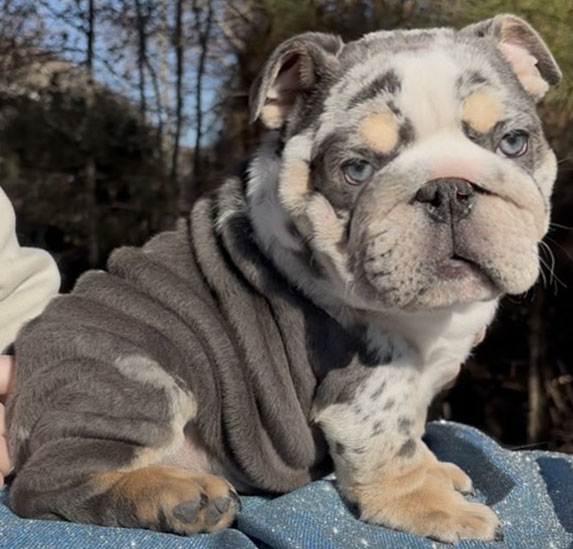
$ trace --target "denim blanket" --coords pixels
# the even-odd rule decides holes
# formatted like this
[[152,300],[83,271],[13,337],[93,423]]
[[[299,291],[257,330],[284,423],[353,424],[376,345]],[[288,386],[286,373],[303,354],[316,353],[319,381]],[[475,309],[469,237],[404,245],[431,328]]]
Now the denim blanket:
[[[184,537],[147,531],[100,527],[56,522],[18,519],[7,507],[7,490],[1,492],[0,519],[0,547],[14,549],[65,549],[70,548],[93,549],[115,548],[164,549],[245,549],[260,548],[292,549],[328,548],[359,549],[370,547],[394,549],[401,548],[431,548],[446,547],[439,543],[360,522],[342,501],[335,488],[333,478],[329,477],[276,499],[244,497],[244,507],[233,528],[216,534]],[[470,475],[477,490],[476,500],[490,504],[503,522],[504,541],[492,543],[464,541],[458,545],[462,548],[502,547],[528,549],[573,548],[573,456],[537,451],[514,452],[503,449],[488,437],[473,428],[449,422],[430,423],[427,428],[426,442],[439,458],[456,463]]]

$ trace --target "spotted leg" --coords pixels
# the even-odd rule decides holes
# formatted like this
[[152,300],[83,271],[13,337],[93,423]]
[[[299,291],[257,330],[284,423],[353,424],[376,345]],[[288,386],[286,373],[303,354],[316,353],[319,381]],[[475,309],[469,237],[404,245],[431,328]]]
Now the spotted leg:
[[497,517],[487,506],[467,501],[461,493],[472,491],[471,479],[456,465],[439,461],[421,440],[426,416],[427,401],[422,396],[422,389],[413,369],[395,368],[390,365],[377,367],[356,386],[351,399],[341,399],[315,410],[315,419],[320,425],[329,443],[340,489],[346,498],[357,505],[363,520],[446,542],[455,543],[462,539],[495,540],[499,524]]

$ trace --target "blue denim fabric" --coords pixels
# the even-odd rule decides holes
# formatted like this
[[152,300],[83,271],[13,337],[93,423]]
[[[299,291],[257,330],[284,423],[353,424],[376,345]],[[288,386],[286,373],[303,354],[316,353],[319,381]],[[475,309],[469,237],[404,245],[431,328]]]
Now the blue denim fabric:
[[[292,549],[326,548],[359,549],[370,547],[393,549],[402,548],[428,548],[449,547],[432,541],[360,522],[338,495],[332,478],[328,477],[287,495],[273,499],[254,497],[244,498],[244,508],[233,528],[217,534],[184,537],[147,531],[79,525],[59,522],[18,519],[7,507],[7,494],[5,490],[1,493],[0,518],[0,548],[50,549],[82,548],[86,549],[123,548],[240,549],[255,548]],[[485,435],[472,428],[453,423],[441,422],[428,424],[426,442],[440,459],[455,462],[471,475],[478,492],[474,499],[490,504],[503,522],[504,541],[488,543],[467,540],[458,545],[462,548],[500,547],[527,549],[573,549],[573,456],[535,451],[512,452],[503,449]]]

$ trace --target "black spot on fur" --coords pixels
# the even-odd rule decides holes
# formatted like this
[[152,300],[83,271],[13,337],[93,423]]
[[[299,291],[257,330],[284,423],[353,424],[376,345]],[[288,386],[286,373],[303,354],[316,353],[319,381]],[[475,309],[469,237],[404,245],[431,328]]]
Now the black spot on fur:
[[407,434],[410,430],[413,425],[413,420],[410,418],[403,416],[401,416],[398,420],[398,427],[399,431],[403,434]]
[[466,86],[471,87],[475,87],[490,83],[489,81],[485,76],[480,73],[476,71],[472,71],[472,72],[468,74],[463,78],[463,82]]
[[469,76],[467,82],[468,80],[468,84],[473,85],[482,85],[488,83],[488,79],[484,76],[481,74],[477,72],[472,72]]
[[339,442],[336,442],[335,445],[335,453],[340,456],[343,456],[346,451],[346,449],[345,445]]
[[383,381],[376,391],[371,395],[371,399],[373,400],[377,400],[383,393],[385,389],[386,385],[386,381]]
[[376,421],[373,426],[372,432],[372,436],[377,436],[381,434],[383,430],[381,421]]
[[409,119],[405,119],[401,126],[400,125],[399,134],[401,145],[405,146],[410,144],[414,141],[415,137],[415,131],[413,126]]
[[397,106],[394,101],[390,100],[387,102],[387,106],[393,114],[394,114],[398,117],[400,117],[402,113],[400,109]]
[[375,97],[380,93],[385,92],[390,95],[396,94],[401,89],[401,83],[395,71],[391,70],[377,78],[360,91],[349,101],[348,108],[353,108],[362,103]]
[[383,408],[383,410],[390,410],[395,404],[395,400],[392,398],[391,398],[387,400]]
[[459,93],[462,97],[466,96],[479,87],[489,83],[488,79],[480,73],[476,71],[471,72],[463,75],[458,78],[456,83],[456,87]]
[[407,458],[411,457],[414,453],[416,448],[416,443],[414,439],[410,438],[401,446],[396,455],[398,457],[402,457]]

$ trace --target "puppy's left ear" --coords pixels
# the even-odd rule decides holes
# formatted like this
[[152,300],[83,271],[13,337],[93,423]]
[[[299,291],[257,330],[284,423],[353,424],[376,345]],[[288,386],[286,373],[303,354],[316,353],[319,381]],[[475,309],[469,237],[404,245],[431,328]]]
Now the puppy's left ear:
[[550,86],[558,84],[562,78],[562,74],[554,58],[544,41],[531,25],[524,20],[516,16],[508,14],[502,14],[490,19],[473,24],[462,29],[462,33],[471,34],[479,38],[484,37],[491,37],[497,42],[497,46],[504,58],[508,61],[524,90],[537,101],[544,97]]
[[329,75],[344,44],[340,37],[330,34],[309,32],[294,37],[282,43],[275,49],[252,85],[249,98],[251,124],[260,117],[267,127],[274,129],[280,128],[285,124],[297,101],[313,90],[318,83]]

